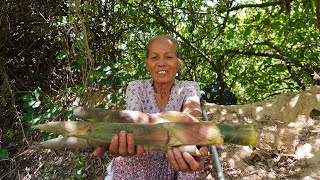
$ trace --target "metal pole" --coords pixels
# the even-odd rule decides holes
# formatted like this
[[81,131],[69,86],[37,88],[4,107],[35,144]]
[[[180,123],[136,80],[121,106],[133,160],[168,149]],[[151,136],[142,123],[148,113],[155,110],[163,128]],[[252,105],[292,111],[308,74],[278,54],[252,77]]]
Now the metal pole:
[[[214,145],[210,145],[213,156],[214,160],[213,158],[213,163],[214,163],[217,171],[217,175],[219,180],[225,180],[223,173],[222,167],[220,161],[217,149],[216,148]],[[205,103],[203,99],[201,97],[200,101],[202,112],[202,116],[203,114],[204,121],[208,121],[208,117],[206,111],[204,107],[204,103]]]

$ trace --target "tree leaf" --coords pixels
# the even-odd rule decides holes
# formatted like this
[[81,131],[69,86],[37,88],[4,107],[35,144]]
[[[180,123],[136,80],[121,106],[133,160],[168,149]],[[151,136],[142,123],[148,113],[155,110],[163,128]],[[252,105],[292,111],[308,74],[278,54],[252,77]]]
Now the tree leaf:
[[0,159],[5,159],[9,158],[9,154],[7,149],[0,149]]
[[56,57],[57,59],[62,60],[66,58],[67,56],[67,51],[65,50],[61,50]]

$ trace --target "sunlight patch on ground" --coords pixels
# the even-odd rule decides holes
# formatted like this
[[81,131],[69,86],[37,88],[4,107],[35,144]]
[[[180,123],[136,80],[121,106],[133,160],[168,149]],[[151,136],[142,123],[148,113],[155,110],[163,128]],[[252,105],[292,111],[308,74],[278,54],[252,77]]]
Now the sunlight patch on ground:
[[293,97],[289,103],[290,107],[293,108],[295,107],[300,97],[300,94],[297,94],[294,98]]
[[314,154],[311,153],[312,149],[312,145],[308,143],[305,144],[301,146],[298,146],[295,155],[296,153],[296,157],[299,159],[304,159],[304,158],[308,159],[314,157]]

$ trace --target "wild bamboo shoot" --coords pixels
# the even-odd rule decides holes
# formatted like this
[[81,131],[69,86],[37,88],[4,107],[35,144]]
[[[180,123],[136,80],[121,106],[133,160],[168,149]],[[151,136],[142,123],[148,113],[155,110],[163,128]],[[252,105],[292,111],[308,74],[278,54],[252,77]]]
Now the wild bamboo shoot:
[[[145,149],[155,151],[164,152],[169,148],[173,146],[189,145],[218,145],[224,143],[230,143],[244,145],[252,145],[256,143],[256,135],[252,125],[238,125],[216,124],[213,122],[200,122],[194,117],[187,113],[175,112],[169,112],[154,114],[150,114],[134,111],[112,111],[103,109],[85,108],[74,108],[74,116],[87,119],[91,121],[81,121],[51,122],[34,126],[34,128],[53,133],[63,135],[65,137],[34,144],[31,148],[48,148],[52,149],[71,148],[84,148],[102,146],[108,146],[112,138],[113,134],[117,134],[122,130],[133,134],[135,139],[136,144],[144,145]],[[185,148],[185,150],[181,147],[183,151],[193,151],[192,155],[200,155],[198,151],[193,148]]]

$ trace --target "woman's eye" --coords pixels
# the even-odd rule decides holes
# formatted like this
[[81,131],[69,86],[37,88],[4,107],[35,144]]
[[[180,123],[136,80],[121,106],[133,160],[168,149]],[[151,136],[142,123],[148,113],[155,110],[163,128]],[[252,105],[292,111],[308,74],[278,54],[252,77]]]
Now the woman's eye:
[[168,56],[165,58],[169,59],[174,58],[172,56]]

